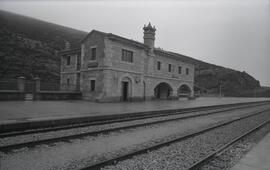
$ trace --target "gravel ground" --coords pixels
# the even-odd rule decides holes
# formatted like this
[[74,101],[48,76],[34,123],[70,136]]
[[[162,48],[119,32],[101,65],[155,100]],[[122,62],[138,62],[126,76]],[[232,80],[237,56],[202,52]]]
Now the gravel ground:
[[232,168],[235,164],[239,162],[241,158],[255,146],[264,136],[270,132],[270,123],[267,124],[267,125],[255,132],[247,136],[241,140],[237,142],[228,149],[221,154],[212,159],[211,161],[202,166],[199,170],[209,170],[213,169],[218,170],[228,170]]
[[[128,122],[114,123],[102,125],[98,125],[79,128],[70,129],[41,133],[22,135],[11,137],[0,138],[0,146],[4,146],[6,145],[23,143],[27,142],[36,141],[54,138],[57,137],[62,137],[83,133],[88,133],[103,130],[114,128],[123,127],[138,124],[163,120],[167,120],[172,119],[184,117],[190,115],[194,115],[205,114],[209,112],[210,111],[202,111],[198,112],[190,113],[185,114],[168,116],[164,117],[151,118],[139,120],[129,121]],[[266,107],[264,106],[259,106],[255,108],[253,109],[258,109]],[[233,111],[226,111],[228,112],[219,113],[222,114],[229,113]],[[215,111],[222,110],[224,109],[215,109]],[[237,112],[239,110],[237,110],[233,112]]]
[[[3,169],[28,169],[26,170],[35,169],[75,169],[83,167],[105,159],[144,147],[150,146],[158,142],[165,141],[175,137],[207,126],[212,125],[225,120],[229,120],[233,117],[239,117],[239,116],[247,113],[247,111],[237,111],[227,114],[215,114],[210,116],[206,116],[178,121],[143,127],[116,132],[105,135],[101,135],[94,137],[87,137],[80,139],[75,139],[68,142],[60,142],[49,145],[42,145],[32,148],[25,148],[14,150],[9,153],[0,152],[0,162]],[[253,109],[249,109],[250,112]]]
[[[148,153],[136,156],[131,159],[125,160],[117,163],[116,165],[104,167],[103,170],[134,170],[138,169],[157,170],[185,170],[194,163],[204,157],[208,154],[217,149],[231,140],[248,130],[254,127],[258,124],[270,118],[269,112],[260,115],[260,116],[253,117],[240,121],[235,122],[231,124],[225,126],[185,140],[180,142],[176,143],[170,145]],[[224,169],[223,164],[218,164],[220,165],[219,169]],[[211,169],[216,169],[212,167]]]

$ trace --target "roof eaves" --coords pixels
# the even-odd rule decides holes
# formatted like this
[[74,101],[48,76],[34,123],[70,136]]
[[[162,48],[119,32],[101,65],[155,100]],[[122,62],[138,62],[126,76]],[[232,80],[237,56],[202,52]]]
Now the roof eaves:
[[142,48],[147,49],[149,48],[144,44],[140,42],[133,40],[122,37],[111,33],[108,33],[107,36],[109,39],[122,42],[129,43],[131,45]]
[[154,51],[155,52],[159,53],[164,54],[169,57],[173,57],[173,58],[183,62],[188,63],[193,65],[195,64],[182,58],[179,57],[183,57],[192,58],[181,54],[180,54],[172,52],[159,49],[155,48]]

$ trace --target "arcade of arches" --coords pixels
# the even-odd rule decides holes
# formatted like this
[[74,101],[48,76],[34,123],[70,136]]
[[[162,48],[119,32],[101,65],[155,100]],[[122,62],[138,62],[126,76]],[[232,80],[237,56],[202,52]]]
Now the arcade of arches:
[[[156,87],[154,89],[154,97],[158,99],[168,99],[172,98],[173,94],[173,89],[168,83],[164,82],[157,84]],[[188,85],[184,84],[180,86],[177,90],[177,97],[190,97],[192,95],[192,91]]]

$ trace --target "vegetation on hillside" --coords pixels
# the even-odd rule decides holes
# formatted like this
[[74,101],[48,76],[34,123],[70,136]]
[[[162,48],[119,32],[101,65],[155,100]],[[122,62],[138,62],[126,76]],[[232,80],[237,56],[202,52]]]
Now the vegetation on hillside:
[[20,76],[24,76],[28,79],[32,79],[35,77],[40,77],[42,81],[58,82],[60,69],[59,67],[60,59],[57,55],[58,51],[64,48],[65,43],[69,42],[73,48],[78,45],[80,41],[87,33],[82,31],[77,30],[58,25],[27,17],[0,10],[0,79],[7,79],[16,78]]

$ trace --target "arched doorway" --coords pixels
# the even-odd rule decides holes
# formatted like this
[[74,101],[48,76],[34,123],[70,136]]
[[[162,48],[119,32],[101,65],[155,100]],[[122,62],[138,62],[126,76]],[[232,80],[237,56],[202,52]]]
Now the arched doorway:
[[132,93],[132,81],[129,79],[131,78],[125,77],[121,80],[121,101],[129,101],[131,99]]
[[169,84],[164,82],[163,82],[161,83],[160,83],[156,86],[154,90],[154,94],[157,99],[167,99],[171,97],[173,90]]
[[191,95],[191,90],[189,86],[185,84],[181,85],[178,89],[177,93],[179,97],[190,97]]

